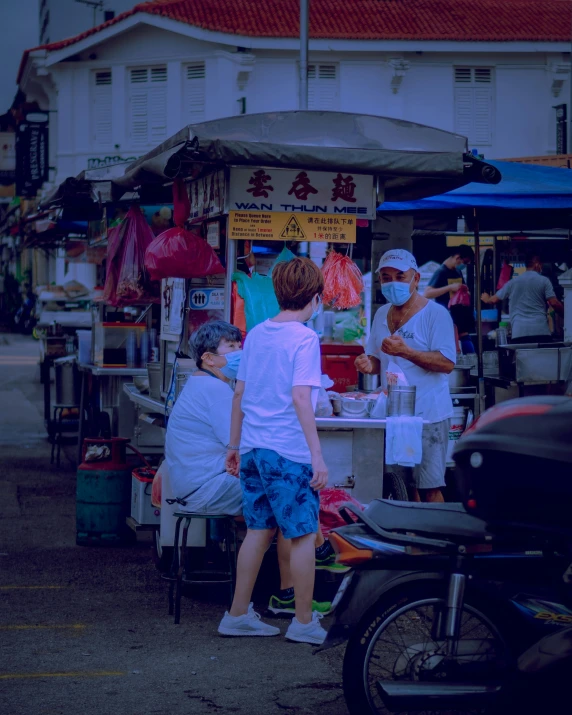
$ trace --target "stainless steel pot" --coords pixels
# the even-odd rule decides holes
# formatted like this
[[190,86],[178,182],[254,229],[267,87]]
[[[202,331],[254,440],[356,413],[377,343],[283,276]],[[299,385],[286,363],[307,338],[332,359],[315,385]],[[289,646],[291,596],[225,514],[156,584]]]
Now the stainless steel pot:
[[54,360],[55,378],[56,403],[62,405],[79,406],[80,402],[81,384],[81,378],[77,366],[77,362],[75,357],[65,357],[60,359]]
[[451,388],[456,388],[465,387],[470,385],[470,376],[471,366],[456,366],[451,373],[448,374],[449,386]]
[[372,392],[376,390],[379,386],[380,379],[378,374],[366,374],[358,373],[358,390],[364,392]]
[[402,416],[415,416],[416,390],[416,386],[409,386],[388,385],[387,417]]

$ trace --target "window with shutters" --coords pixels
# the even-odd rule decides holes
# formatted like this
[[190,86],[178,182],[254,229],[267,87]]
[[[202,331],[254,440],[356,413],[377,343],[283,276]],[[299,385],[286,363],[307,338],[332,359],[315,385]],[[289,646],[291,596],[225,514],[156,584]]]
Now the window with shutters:
[[338,65],[334,64],[310,64],[308,67],[308,108],[311,110],[330,110],[334,111],[339,109],[339,78]]
[[494,80],[493,73],[490,68],[468,67],[457,67],[454,71],[455,86],[454,93],[455,131],[468,138],[469,147],[487,146],[492,144],[494,109]]
[[129,99],[128,132],[130,145],[134,148],[153,147],[165,140],[167,136],[167,67],[152,67],[150,68],[139,68],[129,70]]
[[91,132],[93,149],[99,151],[105,151],[111,147],[113,142],[112,133],[112,74],[110,70],[97,71],[92,73],[92,108],[91,117],[92,123]]
[[188,65],[184,68],[184,89],[183,93],[184,103],[183,110],[184,114],[183,119],[184,124],[198,123],[204,121],[205,117],[206,77],[205,63],[196,63]]

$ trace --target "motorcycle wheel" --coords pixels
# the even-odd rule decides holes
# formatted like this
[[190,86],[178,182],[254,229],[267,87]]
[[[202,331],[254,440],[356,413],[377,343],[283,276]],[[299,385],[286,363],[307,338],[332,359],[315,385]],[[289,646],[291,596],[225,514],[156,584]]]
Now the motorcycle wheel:
[[383,475],[383,499],[403,501],[409,501],[408,491],[405,483],[401,476],[393,472],[388,472]]
[[[466,673],[458,662],[443,666],[444,642],[433,637],[432,630],[445,607],[445,588],[431,582],[422,584],[409,584],[391,591],[361,620],[348,644],[343,663],[343,686],[346,703],[351,715],[389,715],[393,712],[384,705],[375,683],[381,680],[419,681],[446,680],[461,682]],[[507,642],[500,628],[466,595],[462,616],[459,644],[459,654],[470,653],[472,667],[477,668],[479,681],[488,674],[498,676],[506,667],[510,657]],[[486,712],[482,709],[470,710],[428,710],[402,711],[400,715],[438,715],[464,715]],[[455,674],[455,665],[460,668]],[[499,621],[503,615],[497,614]]]

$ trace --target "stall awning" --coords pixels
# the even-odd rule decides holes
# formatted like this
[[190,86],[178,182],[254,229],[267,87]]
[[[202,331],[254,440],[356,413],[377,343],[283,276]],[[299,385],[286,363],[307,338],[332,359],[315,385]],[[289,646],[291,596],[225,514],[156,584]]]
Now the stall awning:
[[397,119],[337,112],[295,111],[237,116],[188,126],[143,157],[129,165],[122,176],[113,179],[114,184],[126,191],[147,183],[162,184],[178,176],[194,178],[224,166],[239,165],[354,172],[375,175],[385,188],[385,196],[393,200],[408,200],[452,189],[472,181],[498,182],[501,176],[497,169],[466,154],[466,138],[453,133]]
[[472,183],[444,194],[406,202],[385,202],[378,207],[378,213],[401,212],[435,217],[438,212],[444,216],[452,214],[459,215],[477,208],[481,221],[481,228],[485,228],[483,221],[493,229],[511,226],[516,230],[529,226],[543,228],[568,226],[572,212],[572,171],[564,168],[556,168],[530,164],[520,164],[513,162],[490,161],[489,163],[499,170],[503,178],[497,185]]

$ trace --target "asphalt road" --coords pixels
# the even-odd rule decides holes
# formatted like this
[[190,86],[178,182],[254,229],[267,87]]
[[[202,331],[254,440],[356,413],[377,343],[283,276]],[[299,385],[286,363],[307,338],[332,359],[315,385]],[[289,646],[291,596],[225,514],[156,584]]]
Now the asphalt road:
[[[215,631],[225,607],[223,594],[199,592],[183,600],[181,625],[175,626],[167,613],[166,587],[153,563],[149,539],[119,549],[75,546],[75,448],[64,449],[61,468],[50,466],[50,449],[43,426],[41,389],[37,364],[38,346],[31,338],[0,334],[0,712],[4,715],[198,715],[217,712],[250,715],[270,715],[283,712],[319,715],[346,715],[341,688],[341,649],[313,655],[311,646],[286,642],[285,638],[223,639]],[[276,620],[284,633],[289,622]]]

